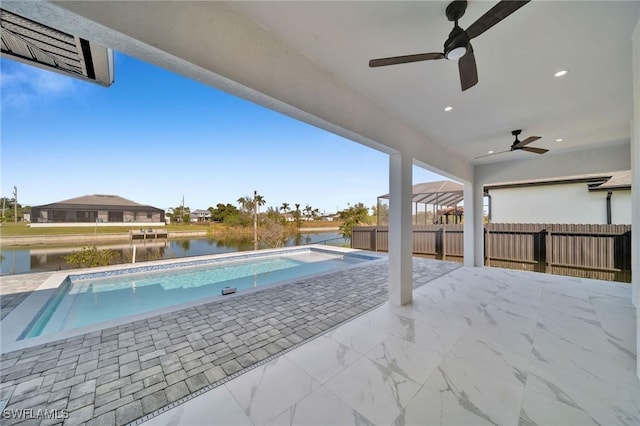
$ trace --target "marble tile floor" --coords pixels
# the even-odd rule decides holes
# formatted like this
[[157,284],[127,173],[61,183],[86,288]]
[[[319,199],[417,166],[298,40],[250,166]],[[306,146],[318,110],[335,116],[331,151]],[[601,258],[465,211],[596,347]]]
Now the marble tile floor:
[[625,284],[491,268],[471,268],[461,267],[415,290],[413,303],[399,308],[385,304],[214,389],[150,419],[146,425],[424,425],[640,425],[640,384],[635,372],[636,359],[635,342],[636,313],[630,302],[630,286]]

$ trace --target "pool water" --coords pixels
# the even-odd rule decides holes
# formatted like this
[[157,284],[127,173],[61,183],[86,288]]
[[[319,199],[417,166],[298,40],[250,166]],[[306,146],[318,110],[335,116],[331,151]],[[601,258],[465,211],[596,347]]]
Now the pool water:
[[169,270],[132,274],[123,274],[108,278],[78,279],[72,276],[67,279],[23,334],[23,338],[30,338],[111,320],[183,303],[221,295],[221,290],[226,287],[234,287],[238,290],[264,286],[300,277],[337,270],[367,260],[360,257],[339,255],[310,251],[292,253],[281,256],[258,257],[253,259],[218,263],[195,267],[174,268]]

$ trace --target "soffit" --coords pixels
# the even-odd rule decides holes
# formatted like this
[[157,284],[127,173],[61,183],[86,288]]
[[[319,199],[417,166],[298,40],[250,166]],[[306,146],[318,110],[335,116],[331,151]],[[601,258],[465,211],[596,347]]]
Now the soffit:
[[[367,96],[376,104],[420,130],[430,139],[477,164],[536,157],[536,153],[516,152],[474,160],[480,154],[508,149],[513,141],[510,130],[523,129],[522,139],[532,135],[543,136],[533,146],[550,149],[546,156],[561,152],[628,142],[632,107],[631,35],[640,13],[640,2],[532,2],[472,41],[477,61],[479,84],[464,92],[460,91],[457,63],[443,60],[370,69],[367,62],[372,58],[439,51],[452,26],[444,12],[448,2],[424,2],[228,2],[231,8],[271,32],[283,41]],[[471,1],[459,24],[465,29],[497,2]],[[568,69],[569,73],[562,79],[552,76],[559,69]],[[452,105],[453,111],[446,113],[442,110]]]

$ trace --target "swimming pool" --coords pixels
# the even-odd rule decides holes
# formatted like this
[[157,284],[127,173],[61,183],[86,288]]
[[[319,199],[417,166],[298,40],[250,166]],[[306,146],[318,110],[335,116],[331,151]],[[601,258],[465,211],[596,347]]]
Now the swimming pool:
[[206,299],[221,295],[221,290],[226,287],[233,287],[240,291],[270,285],[308,276],[342,269],[376,258],[368,256],[322,250],[296,249],[262,255],[246,255],[217,259],[174,263],[152,267],[142,267],[104,272],[70,275],[40,310],[22,333],[19,339],[27,339],[61,332],[197,300]]

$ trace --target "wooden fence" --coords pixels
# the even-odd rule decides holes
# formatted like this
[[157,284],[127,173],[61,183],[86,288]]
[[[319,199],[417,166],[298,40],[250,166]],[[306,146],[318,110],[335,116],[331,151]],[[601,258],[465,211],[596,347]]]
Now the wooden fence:
[[[491,266],[550,273],[561,275],[625,282],[631,282],[631,225],[530,224],[485,224],[485,264]],[[461,261],[463,256],[463,225],[431,225],[413,226],[413,254],[436,259]],[[354,227],[351,242],[353,248],[377,251],[388,251],[388,227]]]

